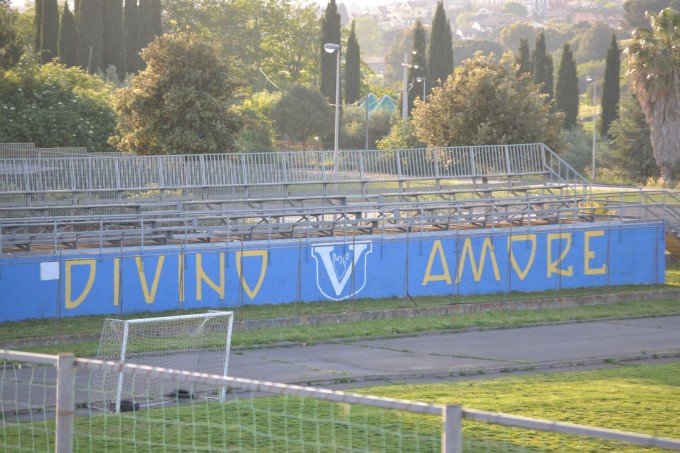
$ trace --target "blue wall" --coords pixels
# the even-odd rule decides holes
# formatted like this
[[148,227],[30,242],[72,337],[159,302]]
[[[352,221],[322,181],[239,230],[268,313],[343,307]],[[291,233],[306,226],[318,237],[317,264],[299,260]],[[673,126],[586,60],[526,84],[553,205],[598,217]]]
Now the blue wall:
[[433,233],[348,237],[262,242],[208,244],[180,247],[165,246],[91,251],[74,250],[57,256],[49,255],[20,259],[4,256],[0,261],[0,321],[43,317],[125,313],[183,308],[222,308],[240,305],[402,296],[408,292],[411,296],[491,293],[513,291],[539,291],[565,288],[664,283],[664,225],[651,223],[612,226],[606,223]]

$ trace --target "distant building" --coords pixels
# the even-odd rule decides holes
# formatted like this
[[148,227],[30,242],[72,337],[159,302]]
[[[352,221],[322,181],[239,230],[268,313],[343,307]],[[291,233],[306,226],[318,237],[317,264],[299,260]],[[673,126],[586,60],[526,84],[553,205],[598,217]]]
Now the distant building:
[[604,23],[615,29],[621,29],[624,23],[624,19],[623,12],[621,11],[600,7],[592,7],[588,8],[576,8],[572,11],[571,24],[576,24],[580,22],[599,23]]
[[432,10],[429,4],[423,0],[406,0],[394,11],[402,17],[402,19],[408,23],[412,23],[420,19],[421,21],[432,14]]

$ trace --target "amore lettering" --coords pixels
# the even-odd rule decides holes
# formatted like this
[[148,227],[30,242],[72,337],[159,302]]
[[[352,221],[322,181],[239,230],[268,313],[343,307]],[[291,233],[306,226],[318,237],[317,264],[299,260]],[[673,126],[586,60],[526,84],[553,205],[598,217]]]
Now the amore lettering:
[[[506,250],[501,251],[509,257],[509,261],[515,274],[523,281],[536,266],[537,247],[541,238],[540,246],[545,247],[545,262],[546,278],[550,279],[554,275],[569,277],[574,276],[574,265],[564,265],[568,257],[579,252],[572,246],[574,233],[550,233],[545,235],[529,234],[513,235],[508,237]],[[460,283],[467,267],[471,269],[474,281],[479,282],[486,266],[491,266],[495,280],[500,282],[501,276],[497,259],[497,252],[490,237],[482,238],[482,246],[475,249],[472,238],[465,238],[457,260],[455,283]],[[596,263],[601,262],[600,256],[605,254],[606,246],[605,230],[583,231],[582,252],[584,275],[601,275],[607,273],[607,264],[602,264],[598,268]],[[432,246],[421,286],[440,281],[453,284],[447,257],[440,240],[435,240]],[[523,264],[519,262],[515,249],[520,243],[529,248],[528,255],[524,253]],[[432,269],[438,263],[436,274]]]

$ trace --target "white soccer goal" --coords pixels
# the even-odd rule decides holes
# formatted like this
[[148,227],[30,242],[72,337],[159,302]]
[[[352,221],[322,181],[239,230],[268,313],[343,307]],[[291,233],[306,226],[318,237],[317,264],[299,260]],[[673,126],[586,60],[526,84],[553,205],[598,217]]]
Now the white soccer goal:
[[[199,314],[125,320],[105,319],[98,350],[97,359],[107,361],[115,361],[140,365],[227,376],[233,323],[233,312],[211,311],[204,314]],[[227,389],[195,385],[188,389],[181,388],[171,379],[155,379],[144,382],[127,380],[122,373],[101,371],[92,374],[91,383],[92,390],[90,406],[98,409],[117,412],[136,409],[143,405],[162,404],[172,400],[201,397],[217,398],[224,400]],[[141,390],[144,394],[143,400],[134,397]]]

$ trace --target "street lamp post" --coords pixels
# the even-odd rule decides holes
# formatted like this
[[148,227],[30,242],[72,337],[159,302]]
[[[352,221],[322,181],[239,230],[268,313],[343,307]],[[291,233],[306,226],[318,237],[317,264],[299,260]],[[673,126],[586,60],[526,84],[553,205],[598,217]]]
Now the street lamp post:
[[[408,59],[408,52],[404,52],[404,62],[402,63],[403,71],[403,85],[402,108],[402,119],[408,119],[408,93],[409,89],[408,84],[408,69],[418,69],[418,65],[409,64]],[[415,56],[417,53],[414,49],[411,53]]]
[[334,172],[336,172],[338,168],[339,131],[339,125],[340,87],[340,73],[341,47],[339,44],[331,43],[324,43],[324,50],[330,54],[337,51],[336,76],[335,106],[335,120],[334,143]]
[[422,83],[423,87],[423,93],[422,98],[424,104],[426,101],[426,83],[427,79],[424,77],[417,77],[416,80],[417,82]]
[[596,177],[596,146],[597,142],[596,135],[596,122],[597,114],[596,91],[596,77],[588,75],[587,74],[586,79],[587,82],[592,82],[593,90],[593,124],[592,147],[591,179],[594,181]]
[[409,66],[408,59],[408,52],[404,52],[404,62],[402,63],[403,71],[403,80],[402,103],[402,119],[406,119],[408,116],[408,97],[407,76],[408,78],[407,71]]

